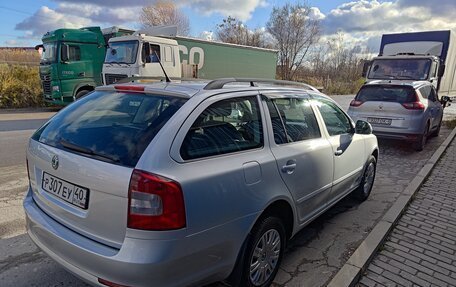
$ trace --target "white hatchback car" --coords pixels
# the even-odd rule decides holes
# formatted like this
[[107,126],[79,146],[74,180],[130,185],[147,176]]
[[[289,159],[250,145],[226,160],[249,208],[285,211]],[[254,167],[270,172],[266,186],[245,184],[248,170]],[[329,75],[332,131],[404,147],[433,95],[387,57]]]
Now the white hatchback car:
[[363,85],[350,105],[348,113],[354,120],[363,120],[369,122],[373,127],[373,133],[380,137],[405,140],[413,142],[415,150],[422,151],[428,138],[428,136],[438,136],[442,122],[444,103],[447,99],[440,100],[434,87],[430,82],[426,81],[408,82],[390,80],[386,81],[374,81]]

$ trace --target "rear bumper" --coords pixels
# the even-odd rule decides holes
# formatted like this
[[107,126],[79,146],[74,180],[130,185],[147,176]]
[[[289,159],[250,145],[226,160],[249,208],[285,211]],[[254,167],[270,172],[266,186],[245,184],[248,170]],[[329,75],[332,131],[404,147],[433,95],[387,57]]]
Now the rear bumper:
[[[195,235],[177,240],[149,240],[126,237],[120,249],[113,248],[94,241],[67,228],[51,218],[38,207],[32,197],[30,188],[23,204],[26,215],[27,231],[30,237],[37,246],[63,267],[86,282],[96,286],[105,286],[98,283],[98,277],[119,284],[130,286],[170,286],[199,286],[203,284],[221,280],[227,277],[233,268],[237,253],[235,249],[238,241],[228,238],[216,245],[212,244],[213,240],[208,240],[208,236],[224,234],[218,228]],[[224,230],[230,232],[234,230]]]
[[418,140],[420,134],[412,133],[389,132],[381,131],[376,131],[374,127],[373,134],[374,134],[379,138],[395,139],[399,140],[414,141]]

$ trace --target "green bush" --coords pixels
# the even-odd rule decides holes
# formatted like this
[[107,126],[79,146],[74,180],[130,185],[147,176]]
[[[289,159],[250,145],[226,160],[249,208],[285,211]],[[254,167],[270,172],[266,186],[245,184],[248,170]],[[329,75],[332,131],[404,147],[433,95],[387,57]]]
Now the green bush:
[[0,108],[14,108],[37,107],[43,106],[44,104],[40,83],[39,72],[39,68],[35,66],[26,66],[16,65],[0,64]]

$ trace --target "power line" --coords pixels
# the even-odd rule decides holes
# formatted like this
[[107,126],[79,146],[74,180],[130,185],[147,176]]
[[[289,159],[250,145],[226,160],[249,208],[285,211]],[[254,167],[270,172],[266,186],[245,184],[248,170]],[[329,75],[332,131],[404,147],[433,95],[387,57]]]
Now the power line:
[[54,20],[55,20],[54,18],[37,14],[36,13],[32,13],[20,10],[17,9],[4,6],[1,5],[0,8],[1,9],[12,11],[18,13],[27,15],[32,16],[37,16],[43,18]]

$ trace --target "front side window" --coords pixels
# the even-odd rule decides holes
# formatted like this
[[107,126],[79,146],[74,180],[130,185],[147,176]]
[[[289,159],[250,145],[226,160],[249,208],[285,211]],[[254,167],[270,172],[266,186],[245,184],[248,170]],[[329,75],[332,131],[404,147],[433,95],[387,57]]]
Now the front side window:
[[137,53],[138,49],[138,41],[121,41],[119,42],[110,42],[106,54],[105,63],[132,64],[136,62]]
[[318,100],[316,103],[322,116],[328,132],[330,136],[332,136],[350,133],[352,132],[353,128],[350,120],[341,109],[334,104],[328,101],[322,100]]
[[187,160],[241,151],[263,147],[263,131],[258,102],[256,96],[251,97],[245,97],[228,99],[217,102],[208,107],[195,121],[188,132],[181,147],[180,152],[183,159]]
[[80,51],[80,47],[75,45],[68,45],[68,50],[69,56],[68,61],[80,61],[81,56]]
[[307,140],[321,137],[321,136],[317,121],[314,114],[309,101],[305,99],[293,98],[281,98],[279,99],[273,99],[268,102],[268,108],[272,123],[275,143],[280,144]]

